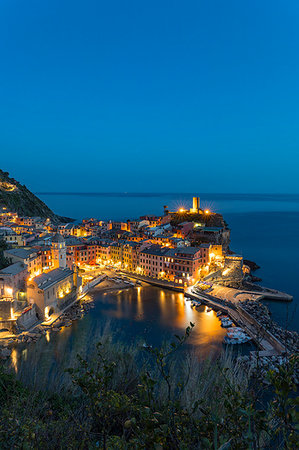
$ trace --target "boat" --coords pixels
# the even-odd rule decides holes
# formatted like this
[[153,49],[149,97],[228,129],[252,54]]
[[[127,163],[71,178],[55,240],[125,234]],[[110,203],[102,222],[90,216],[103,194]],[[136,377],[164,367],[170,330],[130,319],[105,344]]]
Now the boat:
[[200,305],[200,302],[196,301],[193,301],[193,306],[197,307],[198,306]]
[[226,331],[231,332],[244,332],[244,330],[240,327],[231,327]]
[[227,315],[221,315],[217,317],[220,319],[218,320],[222,320],[229,319],[229,316]]
[[233,324],[233,322],[228,318],[224,318],[226,319],[222,319],[221,322],[221,326],[225,328],[231,327]]
[[228,331],[227,335],[229,336],[227,337],[230,337],[235,338],[233,337],[242,338],[246,338],[249,336],[243,331]]
[[252,339],[248,336],[240,337],[231,337],[225,336],[224,338],[224,342],[227,344],[243,344],[251,340]]
[[216,314],[217,318],[218,317],[222,315],[222,311],[219,310]]

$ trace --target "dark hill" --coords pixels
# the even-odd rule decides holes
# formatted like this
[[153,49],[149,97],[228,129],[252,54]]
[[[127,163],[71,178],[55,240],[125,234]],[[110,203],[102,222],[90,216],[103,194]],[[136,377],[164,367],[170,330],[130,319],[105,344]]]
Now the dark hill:
[[9,177],[9,173],[0,170],[0,207],[6,207],[9,211],[16,212],[21,216],[37,216],[43,218],[49,218],[54,222],[69,222],[71,219],[58,216],[43,202],[29,190],[28,190],[26,186],[21,184],[13,178]]

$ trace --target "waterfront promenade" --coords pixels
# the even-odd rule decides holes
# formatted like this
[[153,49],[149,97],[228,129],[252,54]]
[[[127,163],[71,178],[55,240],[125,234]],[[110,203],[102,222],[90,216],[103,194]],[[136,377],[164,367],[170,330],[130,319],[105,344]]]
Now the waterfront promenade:
[[241,301],[247,300],[251,300],[259,302],[265,299],[272,300],[291,302],[294,298],[290,295],[279,291],[267,288],[263,288],[255,285],[252,286],[252,289],[237,289],[214,284],[213,285],[209,292],[210,295],[216,298],[229,300],[231,303],[237,304]]
[[179,292],[184,292],[185,288],[176,284],[172,283],[171,281],[163,280],[155,278],[145,276],[121,270],[119,273],[128,277],[131,278],[141,281],[160,287],[173,290]]

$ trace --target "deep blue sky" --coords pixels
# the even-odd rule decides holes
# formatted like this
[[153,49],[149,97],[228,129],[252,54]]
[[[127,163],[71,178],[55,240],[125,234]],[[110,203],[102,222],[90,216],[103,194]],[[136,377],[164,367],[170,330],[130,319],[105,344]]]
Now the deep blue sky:
[[216,1],[210,0],[185,1],[17,0],[0,0],[0,167],[35,191],[230,192],[298,192],[299,136],[299,0]]

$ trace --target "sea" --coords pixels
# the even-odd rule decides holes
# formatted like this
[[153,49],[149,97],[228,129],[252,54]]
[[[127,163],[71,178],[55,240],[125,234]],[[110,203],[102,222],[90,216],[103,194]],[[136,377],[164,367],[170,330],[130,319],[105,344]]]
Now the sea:
[[[147,285],[136,288],[105,293],[96,288],[89,293],[89,298],[94,301],[94,308],[85,316],[60,332],[48,334],[37,343],[31,344],[25,348],[15,348],[12,357],[12,362],[16,372],[21,371],[40,381],[42,377],[40,372],[42,367],[47,367],[47,384],[50,373],[56,380],[67,366],[71,364],[71,355],[80,353],[80,349],[88,354],[105,329],[130,345],[139,342],[157,346],[177,334],[182,335],[191,321],[195,326],[188,343],[200,358],[206,358],[222,351],[225,332],[222,328],[214,312],[210,312],[203,306],[196,311],[184,299],[183,294]],[[299,195],[229,194],[199,194],[202,208],[221,213],[231,230],[231,249],[245,258],[256,262],[260,267],[255,274],[263,280],[259,284],[292,294],[294,298],[291,303],[272,301],[266,302],[272,314],[272,318],[281,325],[293,330],[299,331],[299,286],[298,282],[299,228]],[[163,214],[163,207],[168,206],[169,210],[176,210],[181,207],[191,208],[193,194],[135,193],[37,193],[38,197],[46,203],[55,213],[78,220],[88,217],[92,217],[104,220],[125,220],[148,214],[159,215]],[[253,344],[245,344],[239,351],[246,353],[253,349]]]

